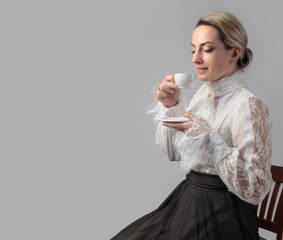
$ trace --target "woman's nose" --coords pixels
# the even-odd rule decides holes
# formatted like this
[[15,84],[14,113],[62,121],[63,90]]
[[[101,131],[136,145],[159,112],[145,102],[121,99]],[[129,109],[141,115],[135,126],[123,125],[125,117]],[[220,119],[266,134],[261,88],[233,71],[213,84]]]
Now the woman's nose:
[[201,63],[202,61],[201,55],[199,51],[195,51],[192,58],[192,62],[195,63]]

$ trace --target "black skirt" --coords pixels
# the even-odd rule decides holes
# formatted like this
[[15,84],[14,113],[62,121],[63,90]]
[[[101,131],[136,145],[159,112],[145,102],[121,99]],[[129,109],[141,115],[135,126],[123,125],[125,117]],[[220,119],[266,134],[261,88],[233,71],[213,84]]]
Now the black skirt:
[[157,209],[142,217],[132,223],[111,239],[114,240],[259,240],[258,229],[258,221],[255,206],[244,201],[228,191],[226,186],[218,176],[191,171],[186,177],[174,190]]

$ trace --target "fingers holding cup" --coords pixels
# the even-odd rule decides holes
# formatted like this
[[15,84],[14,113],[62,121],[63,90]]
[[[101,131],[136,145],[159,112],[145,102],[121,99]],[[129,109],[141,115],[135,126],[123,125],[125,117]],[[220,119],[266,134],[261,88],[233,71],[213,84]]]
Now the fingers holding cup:
[[166,76],[162,83],[159,85],[156,93],[156,97],[165,107],[169,108],[176,105],[178,103],[180,94],[180,90],[178,86],[175,83],[174,77],[173,75],[170,75]]

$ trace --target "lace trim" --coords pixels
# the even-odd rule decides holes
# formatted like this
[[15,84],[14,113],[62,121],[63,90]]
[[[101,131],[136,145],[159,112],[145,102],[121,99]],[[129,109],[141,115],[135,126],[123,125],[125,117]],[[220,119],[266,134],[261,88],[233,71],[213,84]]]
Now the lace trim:
[[217,96],[221,96],[227,94],[236,90],[242,87],[247,86],[245,80],[243,71],[238,71],[233,74],[233,75],[225,77],[219,80],[214,82],[210,82],[206,83],[208,90],[209,91],[213,93]]
[[[207,134],[210,129],[210,127],[208,123],[198,115],[195,115],[192,122],[192,127],[188,130],[186,134],[179,134],[184,136],[177,136],[174,145],[176,146],[176,150],[179,152],[181,160],[180,161],[180,168],[188,173],[198,165],[201,163],[199,162],[207,163],[210,157],[206,151],[201,150],[204,143],[207,142]],[[197,152],[196,149],[200,149]]]

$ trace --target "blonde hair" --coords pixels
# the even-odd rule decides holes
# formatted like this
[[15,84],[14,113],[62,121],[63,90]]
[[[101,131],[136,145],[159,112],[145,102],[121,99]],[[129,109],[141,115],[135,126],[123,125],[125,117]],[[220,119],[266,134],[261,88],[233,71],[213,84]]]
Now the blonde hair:
[[235,16],[230,13],[226,12],[212,12],[201,18],[198,22],[196,26],[204,25],[211,26],[217,29],[219,33],[220,39],[223,43],[226,49],[231,49],[234,47],[238,47],[241,49],[240,56],[237,63],[238,69],[242,69],[247,67],[252,59],[253,55],[252,50],[247,47],[248,41],[248,37],[245,29],[239,20]]

